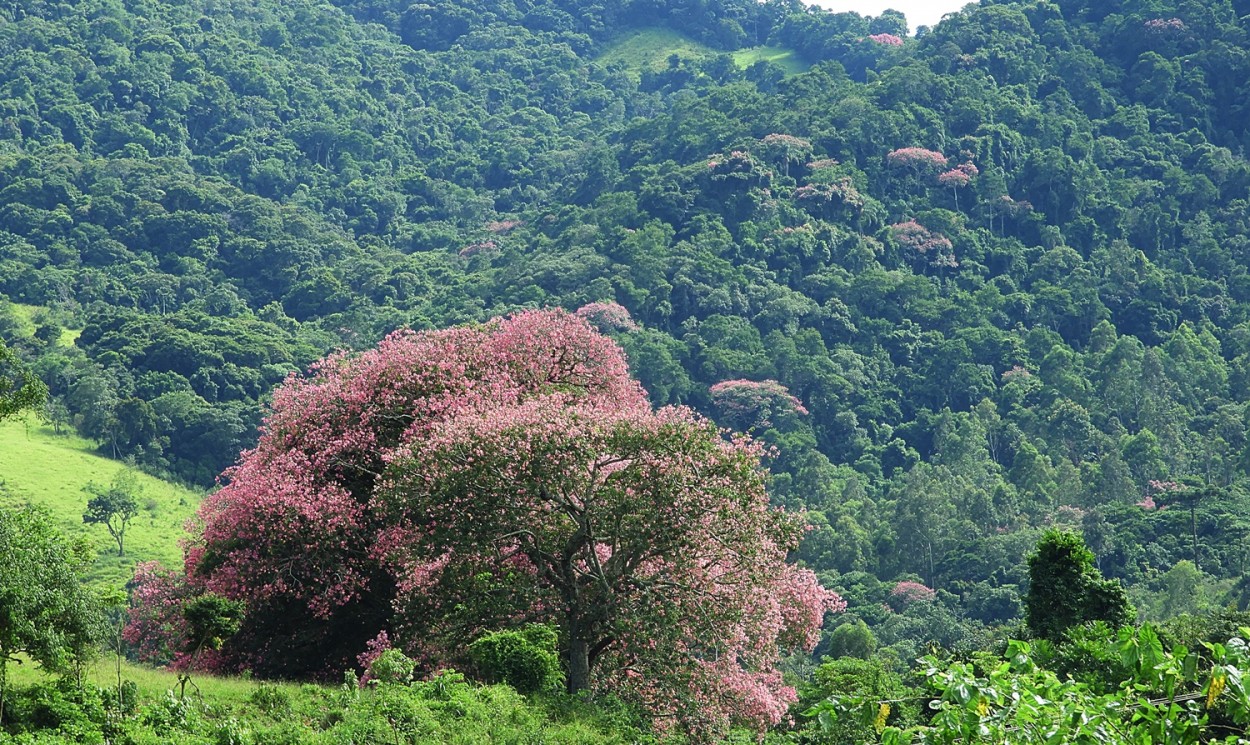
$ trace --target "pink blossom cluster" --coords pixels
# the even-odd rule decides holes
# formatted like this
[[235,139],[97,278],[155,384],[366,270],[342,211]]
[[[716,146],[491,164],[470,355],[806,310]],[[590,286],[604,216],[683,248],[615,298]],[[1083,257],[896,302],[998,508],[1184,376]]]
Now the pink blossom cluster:
[[952,249],[952,242],[940,232],[932,231],[913,219],[890,226],[891,236],[902,245],[909,247],[923,254],[933,252]]
[[123,638],[140,660],[162,664],[173,662],[178,654],[178,642],[186,633],[186,623],[182,613],[182,604],[189,592],[179,575],[162,567],[156,562],[138,562],[135,567],[133,581],[132,606],[128,614],[128,623],[123,632]]
[[975,176],[979,175],[979,170],[972,162],[966,162],[951,170],[941,173],[938,177],[938,181],[941,185],[953,188],[967,186]]
[[493,239],[469,244],[463,247],[457,254],[462,258],[468,258],[481,253],[498,249],[498,245]]
[[887,33],[880,33],[867,36],[866,39],[882,45],[891,46],[901,46],[905,43],[902,38],[896,35]]
[[707,165],[709,169],[733,172],[738,171],[748,171],[754,169],[754,161],[749,152],[741,150],[733,150],[728,155],[716,154],[710,157]]
[[936,592],[924,584],[912,581],[899,581],[892,589],[887,600],[887,607],[896,612],[902,612],[908,607],[919,602],[930,602],[936,599]]
[[773,133],[767,135],[759,141],[761,144],[767,147],[779,148],[790,150],[810,150],[812,146],[810,141],[796,136],[780,133]]
[[887,160],[892,166],[917,170],[934,170],[945,167],[949,160],[940,152],[917,147],[909,147],[893,150],[887,156]]
[[1027,369],[1019,365],[1015,365],[1010,369],[1005,371],[1001,374],[1001,378],[1004,383],[1019,379],[1026,379],[1032,376],[1032,373]]
[[1166,509],[1166,505],[1159,505],[1153,497],[1161,496],[1184,491],[1185,487],[1179,482],[1159,480],[1149,480],[1147,486],[1147,492],[1141,500],[1135,504],[1145,510]]
[[196,594],[195,589],[187,583],[181,574],[164,568],[157,562],[138,562],[135,567],[132,583],[131,604],[127,614],[127,624],[123,630],[123,639],[140,660],[151,664],[164,665],[175,670],[186,670],[193,662],[198,669],[216,672],[227,672],[226,659],[215,649],[189,649],[191,631],[183,612],[184,603]]
[[[402,512],[396,523],[437,525],[398,544],[391,558],[400,577],[453,543],[455,576],[486,576],[498,571],[496,557],[470,548],[495,545],[501,556],[521,554],[538,570],[514,575],[511,583],[532,582],[525,595],[544,599],[544,607],[559,608],[577,597],[586,618],[572,626],[594,629],[606,606],[619,610],[608,632],[613,640],[597,664],[597,687],[644,706],[661,721],[681,721],[690,734],[721,734],[733,722],[762,728],[778,722],[795,695],[775,671],[780,648],[813,647],[825,614],[845,607],[840,597],[821,588],[812,573],[784,563],[803,532],[802,521],[771,509],[757,466],[761,446],[746,439],[721,439],[713,426],[682,407],[622,414],[587,402],[571,405],[549,398],[536,398],[517,405],[449,419],[415,443],[381,491],[386,505]],[[500,525],[510,526],[507,541],[499,542]],[[579,527],[619,525],[613,532]],[[419,599],[423,604],[438,593],[426,590]],[[670,550],[656,551],[657,542],[668,543]],[[526,621],[537,620],[530,604]],[[460,608],[473,602],[457,597]]]
[[808,163],[807,166],[810,170],[817,170],[836,167],[840,164],[838,160],[831,158],[821,158]]
[[1168,19],[1156,18],[1145,21],[1143,25],[1149,31],[1155,33],[1173,33],[1182,32],[1187,28],[1182,20],[1178,18],[1170,18]]
[[619,348],[578,318],[563,312],[545,311],[522,314],[480,327],[421,333],[395,332],[375,350],[356,357],[336,355],[314,366],[311,378],[289,380],[276,394],[257,449],[244,455],[239,465],[224,474],[229,483],[203,503],[199,514],[205,526],[199,543],[188,550],[188,575],[200,578],[208,589],[232,597],[259,601],[272,597],[293,597],[305,601],[313,613],[324,618],[361,595],[376,559],[370,552],[374,541],[360,532],[369,526],[369,495],[353,484],[371,485],[385,466],[390,449],[457,411],[517,401],[554,385],[590,397],[605,396],[626,410],[647,405],[641,388],[628,378],[626,361]]
[[1013,217],[1026,213],[1031,212],[1033,208],[1030,202],[1026,200],[1016,200],[1008,195],[1003,195],[999,197],[998,210],[1003,213]]
[[387,630],[383,630],[366,644],[366,650],[357,656],[357,663],[366,672],[359,680],[359,686],[363,688],[367,685],[370,679],[370,666],[385,652],[394,648]]
[[512,219],[492,221],[486,223],[484,227],[489,232],[498,234],[508,232],[516,228],[524,225],[524,221]]
[[638,324],[633,320],[628,310],[620,304],[611,301],[590,303],[579,308],[575,313],[578,317],[584,318],[601,331],[633,331],[639,328]]
[[822,204],[839,203],[857,209],[864,208],[866,200],[862,193],[857,190],[849,176],[843,176],[830,183],[817,183],[804,185],[795,190],[794,195],[796,199]]
[[797,398],[792,395],[784,385],[775,380],[754,381],[742,379],[717,382],[709,390],[713,404],[722,415],[722,420],[730,426],[743,430],[772,427],[774,417],[792,414],[807,415],[808,411]]

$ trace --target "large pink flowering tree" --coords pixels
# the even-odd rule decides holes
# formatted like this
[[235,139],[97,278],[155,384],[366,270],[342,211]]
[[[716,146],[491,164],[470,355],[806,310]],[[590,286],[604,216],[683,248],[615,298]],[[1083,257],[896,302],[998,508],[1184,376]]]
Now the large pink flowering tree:
[[292,378],[277,392],[260,441],[200,510],[201,530],[188,551],[186,582],[193,588],[245,601],[248,612],[243,631],[223,653],[256,670],[290,673],[344,665],[382,634],[430,667],[461,662],[465,646],[484,631],[537,621],[558,625],[569,690],[612,691],[701,739],[735,722],[764,727],[779,721],[795,695],[776,671],[781,652],[814,645],[825,613],[843,606],[838,596],[821,588],[812,573],[785,563],[804,530],[800,517],[769,507],[757,444],[724,436],[715,426],[682,407],[652,411],[640,386],[629,378],[622,350],[579,317],[559,311],[533,311],[478,326],[435,332],[394,334],[369,353],[326,359],[305,378]]

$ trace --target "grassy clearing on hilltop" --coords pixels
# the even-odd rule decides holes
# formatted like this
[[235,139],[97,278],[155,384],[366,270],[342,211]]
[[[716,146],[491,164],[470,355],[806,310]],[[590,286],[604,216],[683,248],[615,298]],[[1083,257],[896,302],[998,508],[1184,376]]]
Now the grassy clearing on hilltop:
[[[718,51],[679,32],[666,28],[655,27],[634,31],[620,36],[597,60],[604,65],[620,64],[637,77],[645,70],[658,70],[668,67],[669,59],[675,55],[684,59],[697,59],[715,57]],[[793,50],[781,47],[759,46],[735,51],[731,55],[736,65],[743,69],[761,61],[767,61],[779,65],[789,76],[810,70],[810,65],[802,61]]]
[[760,46],[738,50],[732,54],[735,64],[741,68],[747,68],[760,61],[766,61],[778,65],[789,75],[803,73],[810,69],[811,65],[799,58],[794,50],[781,47],[767,46]]
[[644,29],[624,35],[610,45],[597,60],[606,66],[619,63],[635,74],[639,74],[643,71],[662,69],[668,66],[668,59],[674,55],[688,59],[695,59],[715,56],[716,51],[710,47],[671,29],[657,27]]
[[135,475],[142,492],[137,496],[141,510],[130,524],[125,538],[126,556],[117,557],[115,544],[103,525],[83,525],[82,516],[88,497],[83,488],[90,482],[106,487],[126,465],[97,455],[91,442],[72,435],[57,435],[33,416],[0,422],[0,505],[13,506],[28,503],[46,508],[68,535],[88,535],[99,550],[99,559],[89,575],[89,580],[119,586],[130,579],[135,561],[158,560],[170,567],[181,565],[181,552],[178,543],[184,532],[183,527],[203,496],[196,492],[141,473]]

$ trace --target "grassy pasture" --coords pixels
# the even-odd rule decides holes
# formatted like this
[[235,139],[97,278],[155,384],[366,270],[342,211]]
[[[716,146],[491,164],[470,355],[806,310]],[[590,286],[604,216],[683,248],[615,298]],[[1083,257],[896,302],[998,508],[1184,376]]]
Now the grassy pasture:
[[794,50],[780,47],[766,46],[759,46],[739,50],[733,53],[733,58],[736,65],[741,68],[747,68],[756,63],[762,61],[770,62],[779,66],[789,75],[799,74],[808,70],[811,66],[799,58]]
[[[610,45],[598,59],[601,64],[608,65],[619,64],[637,78],[645,70],[662,70],[668,66],[670,57],[675,56],[685,59],[697,59],[714,57],[720,52],[672,29],[654,27],[636,30],[623,34]],[[743,69],[762,60],[779,65],[788,75],[797,74],[805,71],[811,67],[799,59],[793,50],[779,47],[761,46],[734,51],[731,55],[736,65]]]
[[180,540],[184,534],[183,525],[193,514],[203,494],[140,473],[136,474],[140,512],[131,522],[125,536],[126,556],[118,557],[115,543],[103,525],[83,525],[82,516],[88,497],[83,488],[90,482],[106,487],[126,465],[97,455],[91,442],[72,435],[57,435],[31,415],[0,423],[0,506],[18,506],[28,503],[48,509],[66,535],[87,535],[99,551],[99,557],[89,576],[90,581],[120,586],[129,580],[135,561],[158,560],[170,567],[181,564]]
[[[39,323],[43,322],[47,314],[47,309],[41,306],[16,303],[10,303],[14,315],[19,323],[18,333],[22,336],[28,338],[34,335]],[[81,329],[73,329],[63,328],[58,343],[62,346],[72,346],[81,333]]]

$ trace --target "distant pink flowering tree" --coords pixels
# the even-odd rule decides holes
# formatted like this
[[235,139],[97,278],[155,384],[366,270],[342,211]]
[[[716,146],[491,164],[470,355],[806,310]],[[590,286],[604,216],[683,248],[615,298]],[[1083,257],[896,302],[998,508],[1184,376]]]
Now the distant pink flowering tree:
[[593,302],[579,308],[574,312],[577,316],[585,319],[602,332],[615,331],[633,331],[639,328],[626,308],[615,302]]
[[1180,33],[1186,31],[1186,26],[1181,19],[1173,17],[1168,19],[1158,18],[1146,20],[1143,24],[1144,28],[1151,33],[1160,34]]
[[179,573],[164,568],[155,562],[141,562],[136,564],[133,578],[132,605],[122,637],[141,660],[152,664],[169,665],[176,669],[182,667],[186,660],[181,655],[181,640],[187,635],[186,622],[180,609],[192,593]]
[[867,203],[865,196],[854,186],[852,179],[848,176],[841,176],[828,183],[811,183],[796,188],[793,195],[796,200],[819,216],[827,215],[838,208],[847,208],[856,213],[861,212]]
[[940,267],[952,267],[959,266],[952,253],[953,245],[947,237],[940,232],[934,231],[913,220],[891,225],[889,229],[891,237],[900,245],[913,250],[920,255],[925,257],[930,265]]
[[953,188],[965,186],[972,182],[971,176],[959,169],[953,169],[942,173],[938,177],[938,181],[941,185]]
[[891,166],[919,173],[931,173],[947,166],[948,159],[940,152],[917,147],[910,147],[893,150],[887,156],[887,161]]
[[774,133],[766,136],[759,141],[759,148],[765,156],[780,163],[784,175],[788,176],[791,163],[800,164],[806,162],[812,152],[812,144],[809,140],[788,134]]
[[477,242],[466,245],[459,250],[458,256],[462,258],[470,258],[476,255],[496,250],[499,244],[492,240],[484,240],[486,241]]
[[893,611],[902,613],[909,606],[919,602],[930,602],[936,599],[936,592],[924,584],[912,581],[902,581],[897,583],[891,591],[887,600],[887,604]]
[[946,187],[951,188],[955,201],[955,207],[958,211],[958,189],[969,185],[975,176],[979,175],[979,170],[972,162],[966,162],[954,168],[939,174],[937,178],[939,184]]
[[[653,411],[618,346],[577,316],[561,311],[531,311],[477,326],[422,333],[398,332],[359,356],[336,355],[315,366],[308,378],[291,378],[277,392],[259,442],[200,509],[201,532],[188,548],[187,586],[247,602],[247,621],[229,654],[256,670],[284,671],[272,658],[302,654],[305,672],[347,664],[385,639],[431,668],[462,662],[467,644],[484,631],[537,621],[559,625],[570,690],[612,691],[699,739],[714,737],[735,721],[761,728],[780,720],[795,695],[776,671],[782,650],[814,645],[825,613],[844,605],[811,574],[784,562],[804,531],[801,517],[769,508],[757,443],[723,438],[715,426],[681,407]],[[153,582],[151,595],[158,608],[136,620],[158,627],[165,585]]]
[[506,219],[487,222],[484,227],[489,232],[498,234],[509,232],[519,227],[524,225],[524,221],[512,219]]
[[808,411],[797,398],[792,395],[784,385],[774,380],[753,381],[740,379],[719,382],[709,389],[713,404],[721,416],[722,422],[730,427],[741,430],[772,427],[774,418],[795,414],[807,415]]
[[948,171],[941,173],[938,177],[938,182],[944,186],[959,187],[968,185],[975,176],[979,175],[979,170],[972,162],[966,162]]
[[896,35],[887,33],[880,33],[867,36],[866,39],[885,46],[901,46],[905,43],[902,38]]

